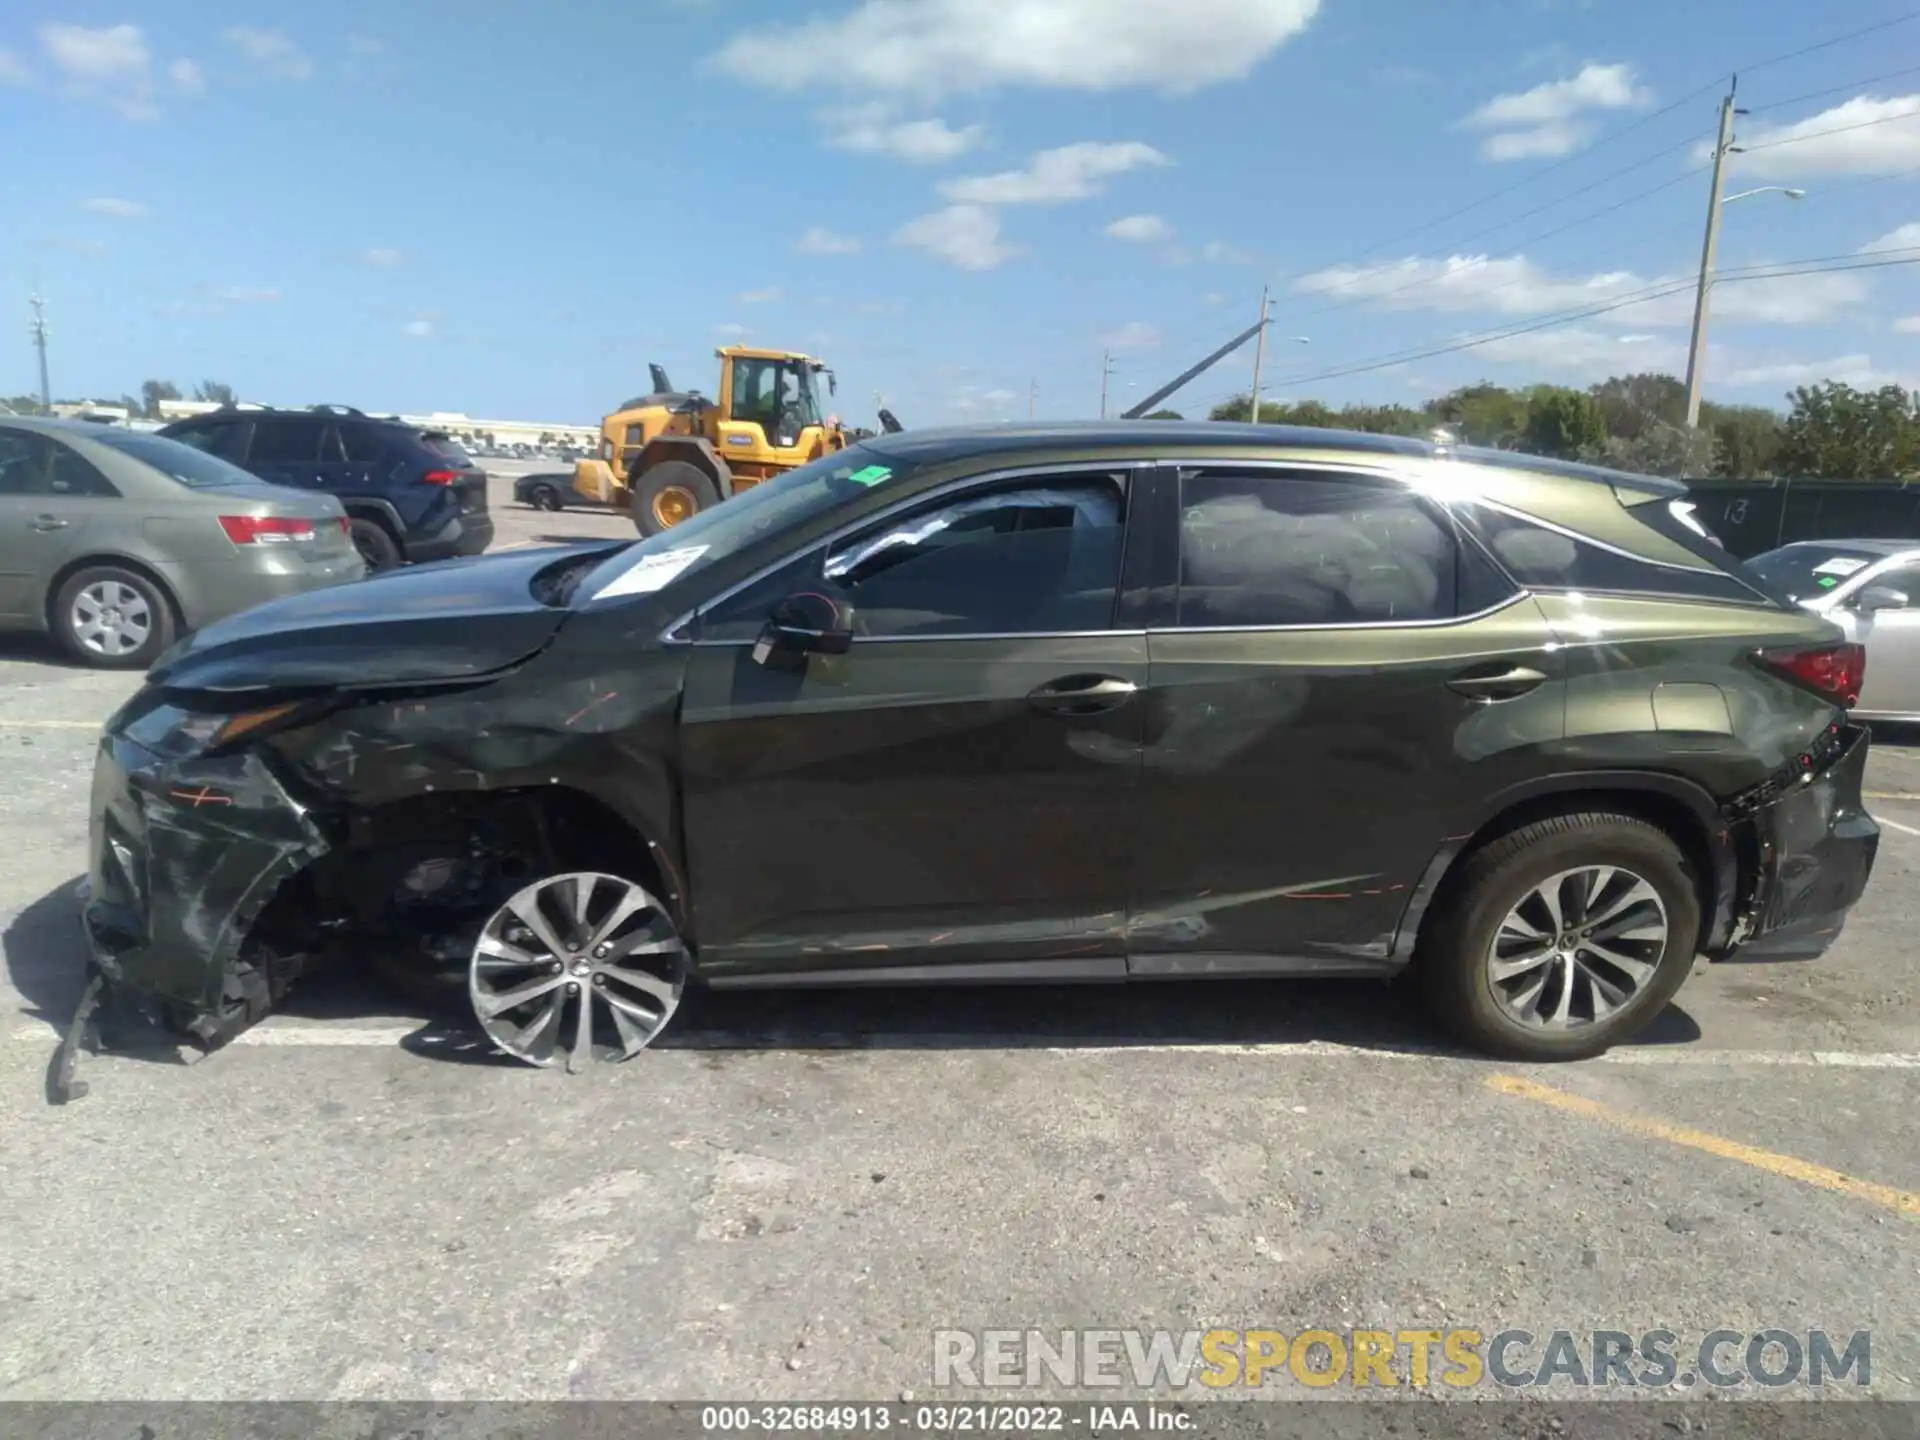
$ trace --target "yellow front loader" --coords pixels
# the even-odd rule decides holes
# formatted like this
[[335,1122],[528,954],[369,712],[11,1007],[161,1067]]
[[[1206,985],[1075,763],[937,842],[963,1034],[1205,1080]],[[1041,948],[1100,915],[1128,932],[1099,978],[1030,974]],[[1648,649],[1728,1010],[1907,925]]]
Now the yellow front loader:
[[822,361],[794,352],[731,346],[717,350],[721,365],[718,399],[710,400],[696,391],[676,392],[659,364],[650,366],[655,393],[628,401],[602,421],[599,456],[577,462],[572,487],[582,497],[629,513],[641,535],[657,534],[740,491],[850,444],[848,433],[823,414],[818,387],[823,376],[830,395],[836,387],[833,374]]

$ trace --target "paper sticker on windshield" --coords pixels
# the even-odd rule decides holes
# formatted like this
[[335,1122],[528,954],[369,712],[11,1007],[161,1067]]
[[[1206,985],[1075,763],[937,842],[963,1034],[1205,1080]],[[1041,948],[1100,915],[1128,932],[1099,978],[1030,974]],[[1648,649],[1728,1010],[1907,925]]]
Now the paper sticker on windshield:
[[637,563],[596,592],[594,600],[655,592],[663,588],[710,548],[705,545],[683,547],[643,556]]
[[1841,577],[1850,575],[1867,566],[1869,560],[1852,557],[1834,557],[1815,567],[1812,573],[1816,575],[1830,575]]
[[870,487],[881,483],[890,478],[892,471],[888,466],[870,465],[852,473],[847,478],[853,483]]

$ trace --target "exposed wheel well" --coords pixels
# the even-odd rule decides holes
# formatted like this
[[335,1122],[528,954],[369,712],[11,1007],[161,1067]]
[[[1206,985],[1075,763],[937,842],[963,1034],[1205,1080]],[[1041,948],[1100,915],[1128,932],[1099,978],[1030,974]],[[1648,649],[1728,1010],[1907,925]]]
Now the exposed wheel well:
[[92,555],[76,559],[63,566],[50,580],[44,602],[43,617],[50,632],[54,625],[54,605],[61,589],[72,576],[87,568],[102,567],[120,568],[141,576],[154,586],[171,613],[176,629],[185,629],[186,620],[179,600],[165,580],[150,566],[140,561],[117,555]]
[[1701,919],[1700,946],[1706,943],[1721,896],[1716,887],[1716,870],[1709,828],[1697,812],[1680,799],[1660,791],[1625,787],[1554,792],[1517,802],[1488,820],[1462,844],[1431,896],[1417,923],[1422,926],[1445,907],[1460,884],[1465,858],[1482,847],[1529,824],[1555,816],[1592,811],[1606,811],[1633,816],[1655,826],[1673,839],[1687,858],[1697,880]]

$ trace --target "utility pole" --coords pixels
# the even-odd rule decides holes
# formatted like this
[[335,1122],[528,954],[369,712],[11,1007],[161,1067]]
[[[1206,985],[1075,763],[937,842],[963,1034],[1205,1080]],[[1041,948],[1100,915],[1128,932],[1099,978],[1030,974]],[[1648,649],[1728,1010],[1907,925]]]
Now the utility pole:
[[1732,143],[1737,85],[1736,75],[1722,104],[1718,136],[1712,166],[1708,215],[1698,279],[1687,372],[1687,428],[1698,429],[1711,293],[1722,214],[1722,182],[1725,157],[1735,149]]
[[1107,414],[1108,396],[1109,383],[1113,370],[1110,351],[1103,351],[1100,411],[1100,418],[1105,419]]
[[1037,378],[1030,381],[1028,417],[1030,421],[1034,419],[1037,396]]
[[41,403],[47,414],[52,414],[47,355],[47,339],[48,331],[44,316],[44,300],[36,293],[30,297],[30,305],[34,314],[30,329],[38,354],[38,363]]
[[1256,337],[1256,345],[1250,401],[1250,423],[1258,424],[1260,420],[1260,391],[1266,329],[1268,324],[1269,288],[1263,287]]

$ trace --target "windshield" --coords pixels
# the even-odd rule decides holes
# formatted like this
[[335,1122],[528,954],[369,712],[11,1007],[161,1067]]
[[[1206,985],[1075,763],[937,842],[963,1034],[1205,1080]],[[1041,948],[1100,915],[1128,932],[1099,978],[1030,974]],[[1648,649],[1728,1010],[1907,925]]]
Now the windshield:
[[194,488],[216,488],[257,482],[253,475],[219,458],[172,439],[138,432],[102,431],[88,436],[94,443],[107,446],[138,459],[184,485]]
[[699,513],[673,528],[625,547],[584,577],[578,591],[593,600],[654,592],[683,575],[692,573],[778,532],[793,529],[848,502],[874,488],[900,481],[911,469],[863,444],[813,461]]
[[1819,598],[1885,556],[1879,553],[1845,545],[1805,543],[1790,545],[1745,562],[1747,569],[1794,603],[1805,603]]

